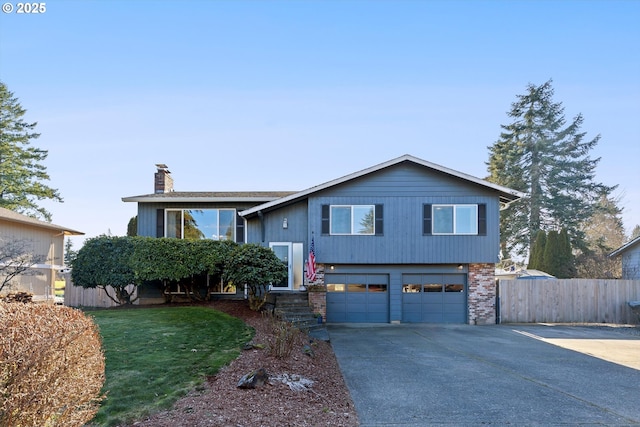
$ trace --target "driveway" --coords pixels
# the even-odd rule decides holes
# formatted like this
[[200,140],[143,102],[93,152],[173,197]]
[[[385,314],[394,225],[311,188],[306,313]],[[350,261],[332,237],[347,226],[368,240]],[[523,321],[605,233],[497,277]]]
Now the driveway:
[[613,426],[640,425],[640,337],[617,331],[599,328],[540,325],[498,325],[492,326],[405,324],[400,325],[382,324],[335,324],[328,326],[331,342],[356,408],[362,426],[488,425],[596,425]]

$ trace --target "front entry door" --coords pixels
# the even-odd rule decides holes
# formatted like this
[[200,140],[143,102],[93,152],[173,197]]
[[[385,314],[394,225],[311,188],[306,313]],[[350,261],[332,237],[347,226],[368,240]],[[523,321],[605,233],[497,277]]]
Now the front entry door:
[[276,290],[292,290],[293,279],[292,268],[292,244],[289,242],[274,242],[270,243],[270,247],[274,252],[279,259],[284,263],[287,268],[287,278],[281,282],[276,284],[277,283],[271,284],[271,289]]

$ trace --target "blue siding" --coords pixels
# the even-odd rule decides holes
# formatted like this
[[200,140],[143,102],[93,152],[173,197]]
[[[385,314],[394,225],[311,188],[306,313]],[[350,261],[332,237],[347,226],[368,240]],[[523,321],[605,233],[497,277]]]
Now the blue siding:
[[[247,243],[260,243],[266,246],[270,242],[302,242],[307,243],[308,228],[307,213],[307,202],[304,201],[265,213],[262,220],[258,217],[253,217],[247,220]],[[261,221],[264,221],[265,230],[263,243],[262,236]],[[284,218],[287,218],[288,227],[284,230],[283,225]]]
[[[499,247],[499,208],[498,195],[483,187],[412,165],[402,164],[329,189],[309,198],[309,229],[315,236],[317,261],[323,263],[383,264],[408,263],[424,264],[445,263],[497,263]],[[423,236],[422,223],[423,204],[441,204],[442,203],[471,204],[487,204],[487,236]],[[321,234],[321,210],[323,204],[384,204],[384,236],[333,236]]]

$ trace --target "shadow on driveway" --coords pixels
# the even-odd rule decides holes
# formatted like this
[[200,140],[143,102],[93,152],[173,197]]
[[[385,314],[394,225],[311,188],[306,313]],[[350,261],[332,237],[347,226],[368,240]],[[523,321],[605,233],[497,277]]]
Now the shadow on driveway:
[[[640,425],[640,370],[585,354],[607,343],[629,344],[631,363],[640,361],[640,337],[599,329],[562,326],[526,325],[503,325],[487,326],[412,324],[393,325],[389,324],[359,325],[334,324],[328,326],[331,342],[356,408],[362,426],[419,426],[443,424],[454,425],[603,425],[607,426]],[[604,353],[614,352],[610,346]]]

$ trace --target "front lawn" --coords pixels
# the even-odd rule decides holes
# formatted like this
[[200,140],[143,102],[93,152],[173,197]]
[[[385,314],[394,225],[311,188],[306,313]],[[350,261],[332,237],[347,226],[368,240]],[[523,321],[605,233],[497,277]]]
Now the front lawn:
[[223,366],[238,356],[242,345],[252,338],[253,330],[238,319],[206,307],[162,307],[98,310],[86,310],[87,314],[93,317],[100,328],[106,360],[106,381],[103,389],[107,396],[92,423],[101,426],[111,426],[139,419],[150,413],[169,408],[179,398],[202,383],[208,375],[213,375]]

